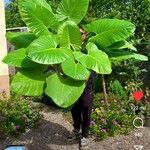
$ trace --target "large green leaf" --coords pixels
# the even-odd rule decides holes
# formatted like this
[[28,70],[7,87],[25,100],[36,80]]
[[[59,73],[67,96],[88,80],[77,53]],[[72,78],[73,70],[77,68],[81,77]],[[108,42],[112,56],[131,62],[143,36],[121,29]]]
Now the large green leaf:
[[57,10],[58,16],[57,16],[60,21],[67,20],[71,20],[75,22],[77,24],[82,20],[86,13],[88,8],[89,2],[89,0],[62,0],[59,5],[58,9]]
[[43,69],[40,68],[36,69],[33,68],[31,69],[20,70],[14,77],[12,81],[11,86],[12,91],[13,91],[21,95],[33,96],[37,96],[42,95],[44,87],[45,79],[45,77],[42,72]]
[[60,63],[64,61],[71,56],[71,50],[66,48],[56,48],[58,43],[57,42],[53,36],[42,36],[40,37],[32,43],[30,45],[28,48],[27,54],[32,61],[42,64],[56,64]]
[[31,0],[32,2],[37,4],[43,7],[44,7],[51,12],[52,12],[51,6],[44,0]]
[[74,52],[75,59],[81,63],[81,64],[89,69],[91,69],[98,73],[103,74],[110,74],[112,72],[111,67],[111,63],[109,59],[107,54],[104,52],[98,49],[96,45],[92,43],[87,44],[88,54],[86,55],[80,52]]
[[53,26],[57,26],[58,24],[58,23],[55,16],[52,12],[50,6],[49,7],[45,0],[29,0],[31,1],[25,0],[19,0],[19,9],[21,16],[23,20],[31,31],[37,36],[45,35],[49,35],[50,33],[48,29],[48,28],[52,28],[53,30]]
[[85,26],[85,30],[88,32],[93,32],[97,34],[98,34],[111,30],[121,30],[119,29],[125,30],[129,33],[132,34],[135,30],[135,25],[128,21],[116,19],[100,19],[95,21],[94,21],[89,24]]
[[131,42],[127,42],[125,39],[124,41],[120,41],[115,43],[112,45],[106,48],[114,50],[113,49],[115,50],[118,49],[129,49],[134,51],[138,51],[137,50],[133,45]]
[[7,54],[8,55],[4,57],[3,62],[11,66],[25,68],[37,67],[41,66],[41,65],[34,62],[29,59],[26,54],[26,49],[24,48],[20,49],[19,49],[11,52]]
[[90,74],[90,71],[83,66],[83,65],[78,62],[77,64],[74,59],[68,58],[70,59],[68,59],[62,63],[62,69],[65,74],[70,77],[77,80],[87,80]]
[[121,29],[113,29],[108,31],[107,31],[99,34],[90,38],[89,41],[96,44],[98,46],[102,48],[106,48],[119,41],[121,41],[127,39],[130,35],[128,31]]
[[51,97],[54,102],[59,106],[65,108],[70,106],[75,103],[83,92],[85,87],[85,85],[84,81],[78,81],[65,77],[60,76],[56,74],[53,74],[48,77],[46,82],[47,84],[47,86],[45,92],[49,97]]
[[106,48],[117,42],[122,41],[126,39],[133,34],[134,30],[135,30],[135,26],[131,23],[127,21],[115,19],[100,19],[102,20],[98,20],[91,23],[85,27],[86,31],[90,32],[94,32],[96,35],[90,38],[89,41],[94,43],[98,46],[102,48]]
[[28,47],[31,42],[36,39],[35,35],[31,33],[19,32],[7,32],[6,36],[8,41],[15,46],[16,49],[23,48],[24,48]]
[[131,59],[131,58],[142,61],[148,61],[148,57],[140,54],[134,53],[130,51],[124,50],[117,50],[113,51],[115,50],[111,50],[106,54],[108,54],[110,59],[113,60],[121,61],[127,59]]
[[79,50],[81,49],[82,41],[80,30],[78,26],[73,22],[72,21],[68,21],[66,22],[59,27],[58,36],[59,34],[60,41],[60,45],[63,47],[70,48],[71,50],[71,48],[75,50]]

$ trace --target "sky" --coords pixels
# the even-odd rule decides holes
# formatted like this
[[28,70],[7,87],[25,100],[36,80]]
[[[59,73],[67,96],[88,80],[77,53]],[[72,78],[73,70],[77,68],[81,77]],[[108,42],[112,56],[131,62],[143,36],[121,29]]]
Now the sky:
[[8,3],[10,1],[8,0],[4,0],[5,3]]

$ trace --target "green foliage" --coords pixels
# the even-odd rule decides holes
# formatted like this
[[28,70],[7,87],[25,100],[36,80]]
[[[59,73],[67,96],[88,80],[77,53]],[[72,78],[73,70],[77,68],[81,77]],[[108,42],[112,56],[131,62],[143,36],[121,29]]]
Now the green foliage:
[[17,136],[20,132],[24,132],[28,129],[36,126],[41,116],[39,113],[39,110],[33,106],[32,102],[28,101],[27,101],[24,99],[15,95],[12,95],[10,99],[7,99],[3,97],[0,97],[0,136],[3,136],[2,133],[6,136],[10,135],[15,135]]
[[[132,22],[136,25],[135,38],[135,39],[139,39],[141,41],[145,40],[147,41],[149,37],[150,33],[149,35],[150,10],[150,4],[149,0],[123,0],[97,0],[91,0],[90,3],[90,5],[88,11],[88,15],[87,15],[85,20],[91,20],[91,18],[93,19],[94,17],[99,18],[114,18],[130,20]],[[17,4],[18,0],[11,0],[11,3],[7,4],[6,8],[5,6],[6,12],[6,22],[7,28],[14,27],[24,26],[24,24],[20,17],[18,10]],[[47,0],[47,1],[50,5],[51,6],[53,11],[56,12],[56,10],[59,4],[60,0]],[[73,13],[76,14],[77,14],[77,12]],[[84,9],[79,9],[82,10]]]
[[84,66],[88,68],[89,69],[91,69],[98,73],[103,74],[110,74],[112,70],[111,69],[111,64],[107,54],[104,52],[98,49],[96,45],[94,44],[89,42],[87,45],[88,54],[87,55],[83,54],[80,52],[75,52],[74,55],[76,59],[77,60]]
[[147,22],[150,22],[150,1],[148,0],[110,0],[112,1],[104,0],[92,0],[90,4],[91,5],[91,9],[89,11],[89,15],[93,17],[108,18],[112,18],[125,19],[129,20],[135,24],[137,28],[136,27],[135,35],[136,39],[148,39],[150,34],[149,33],[149,23]]
[[64,23],[63,23],[59,29],[58,34],[58,35],[60,39],[60,44],[62,47],[66,47],[71,48],[74,50],[79,50],[81,49],[82,41],[80,30],[78,26],[73,22],[72,21],[68,21]]
[[144,88],[143,83],[141,79],[141,75],[146,72],[148,72],[144,69],[140,69],[140,67],[138,67],[138,64],[140,64],[140,62],[136,60],[131,59],[130,61],[127,60],[119,64],[114,64],[113,67],[113,72],[110,77],[110,79],[111,81],[116,80],[116,79],[120,81],[125,90],[129,97],[131,93],[137,90],[140,90],[145,91],[145,86]]
[[[129,41],[128,38],[133,34],[135,27],[133,24],[127,21],[115,19],[100,19],[84,26],[88,35],[84,41],[81,40],[81,34],[78,25],[84,17],[88,8],[89,0],[62,0],[55,13],[52,10],[50,5],[44,0],[31,0],[30,2],[27,0],[19,0],[19,10],[22,18],[32,33],[9,33],[7,36],[9,41],[20,49],[9,54],[4,58],[3,62],[16,67],[19,67],[19,71],[13,79],[11,86],[12,90],[21,95],[36,96],[46,93],[59,106],[65,108],[71,106],[80,96],[84,90],[85,86],[85,80],[87,80],[92,70],[99,74],[110,74],[112,71],[111,64],[113,60],[122,61],[122,60],[132,58],[146,61],[147,57],[139,54],[135,54],[131,51],[135,51],[131,43],[127,46]],[[118,51],[117,56],[111,53]],[[120,49],[124,49],[124,53],[119,52]],[[113,49],[115,44],[118,50]],[[21,44],[24,39],[25,43]],[[126,51],[128,47],[128,51]]]
[[110,91],[115,94],[122,99],[127,100],[127,98],[128,98],[126,93],[123,87],[119,81],[117,80],[113,81],[110,85]]
[[49,76],[46,81],[47,82],[47,86],[45,92],[48,96],[52,98],[53,100],[57,105],[62,107],[65,108],[75,103],[75,101],[79,98],[83,91],[85,87],[85,85],[84,81],[77,81],[75,82],[74,80],[67,78],[64,77],[60,75],[58,76],[57,74],[53,74]]
[[56,13],[56,10],[61,0],[46,0],[50,5],[53,11]]
[[[20,14],[23,20],[26,24],[29,29],[37,36],[45,35],[49,35],[50,33],[48,29],[48,28],[52,28],[52,26],[56,26],[57,25],[57,21],[51,9],[50,5],[47,4],[45,0],[33,1],[35,0],[30,1],[30,4],[28,0],[24,0],[22,1],[20,0],[18,4],[19,4],[19,6]],[[36,2],[36,6],[35,4]]]
[[135,91],[139,90],[144,91],[142,90],[143,88],[143,82],[141,81],[139,81],[135,79],[130,79],[126,81],[125,89],[127,94],[130,96],[131,96],[131,94]]
[[24,48],[20,48],[22,49],[18,49],[16,50],[11,52],[5,57],[3,62],[9,64],[11,66],[26,68],[38,67],[41,65],[39,64],[38,64],[32,61],[26,56],[26,51],[28,51]]
[[7,32],[6,36],[9,41],[17,48],[15,49],[23,48],[24,46],[24,48],[28,47],[31,43],[32,41],[36,39],[35,35],[31,33],[16,32],[13,33],[11,32]]
[[22,21],[19,13],[18,6],[18,0],[11,0],[10,3],[8,3],[5,7],[5,11],[6,23],[6,27],[9,28],[20,27],[25,26],[24,22]]
[[118,98],[118,96],[116,97],[112,94],[108,95],[108,97],[109,105],[106,105],[103,100],[102,95],[97,94],[95,97],[94,104],[93,103],[92,119],[90,127],[91,131],[91,133],[98,137],[98,138],[102,140],[108,138],[108,137],[120,134],[126,134],[132,130],[133,130],[133,125],[132,127],[133,122],[133,118],[134,120],[136,116],[135,114],[135,111],[132,110],[130,106],[130,103],[132,103],[132,101],[125,101]]
[[11,89],[15,92],[21,95],[34,96],[38,96],[43,94],[44,86],[46,77],[45,76],[43,73],[43,68],[33,68],[29,69],[20,69],[19,71],[14,77],[11,83]]
[[65,74],[69,76],[74,79],[79,80],[87,80],[90,74],[90,71],[78,62],[77,64],[74,59],[70,58],[66,60],[67,61],[62,62],[62,69],[64,73]]
[[120,61],[124,59],[124,60],[132,58],[136,59],[134,60],[148,61],[148,57],[143,55],[139,54],[126,50],[118,50],[116,51],[110,50],[108,53],[112,61],[113,60]]
[[[132,35],[135,29],[135,26],[131,23],[126,21],[114,19],[100,19],[102,20],[97,20],[92,22],[84,27],[87,32],[93,32],[97,35],[89,39],[89,41],[93,42],[97,45],[102,48],[105,48],[119,41],[121,41],[128,38],[131,34]],[[117,31],[117,35],[116,33]]]
[[[142,54],[149,55],[150,50],[149,46],[150,32],[150,24],[149,26],[150,18],[150,1],[148,0],[105,0],[92,0],[90,4],[90,10],[89,8],[88,18],[94,18],[92,17],[101,18],[115,18],[128,20],[135,24],[136,28],[134,36],[133,35],[132,40],[138,51]],[[145,65],[145,69],[149,70],[149,64]]]
[[57,42],[54,37],[50,36],[42,36],[40,37],[33,42],[31,43],[27,49],[27,54],[30,59],[35,62],[42,64],[56,64],[60,63],[64,61],[71,56],[71,50],[66,48],[57,48]]
[[80,22],[86,14],[88,8],[89,2],[89,0],[62,0],[59,5],[56,12],[57,12],[57,17],[59,21],[70,20],[76,23],[76,24],[80,23]]

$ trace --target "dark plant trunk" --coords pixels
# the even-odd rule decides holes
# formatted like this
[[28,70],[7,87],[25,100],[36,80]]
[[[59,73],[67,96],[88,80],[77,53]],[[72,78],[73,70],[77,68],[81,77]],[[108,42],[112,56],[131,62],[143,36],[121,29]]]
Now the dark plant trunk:
[[102,75],[102,80],[103,92],[105,104],[108,104],[108,101],[106,88],[106,84],[104,75]]

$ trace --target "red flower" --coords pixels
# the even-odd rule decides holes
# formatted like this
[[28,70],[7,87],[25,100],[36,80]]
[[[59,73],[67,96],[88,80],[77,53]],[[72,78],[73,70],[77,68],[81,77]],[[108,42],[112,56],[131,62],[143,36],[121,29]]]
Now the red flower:
[[133,98],[137,101],[141,101],[142,97],[143,99],[144,93],[141,91],[136,91],[132,93]]

